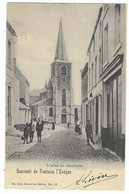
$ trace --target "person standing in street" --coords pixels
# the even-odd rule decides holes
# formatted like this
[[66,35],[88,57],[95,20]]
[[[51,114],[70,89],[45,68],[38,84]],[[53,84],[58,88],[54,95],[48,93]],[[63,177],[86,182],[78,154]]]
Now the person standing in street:
[[25,125],[23,136],[24,136],[24,140],[23,144],[26,144],[24,143],[28,144],[28,137],[29,131],[29,127],[28,123],[26,123],[26,127]]
[[55,124],[56,123],[52,122],[52,130],[56,129],[55,128]]
[[38,142],[41,142],[41,133],[43,129],[43,126],[41,121],[39,117],[37,124],[36,123],[36,128],[37,134]]
[[71,122],[70,124],[70,120],[67,124],[67,125],[69,129]]
[[88,145],[90,145],[89,140],[90,139],[93,144],[95,144],[93,140],[92,124],[91,126],[90,121],[90,120],[87,120],[87,123],[85,128],[87,140]]
[[30,143],[34,142],[33,141],[34,133],[36,129],[36,120],[35,119],[31,119],[30,126]]

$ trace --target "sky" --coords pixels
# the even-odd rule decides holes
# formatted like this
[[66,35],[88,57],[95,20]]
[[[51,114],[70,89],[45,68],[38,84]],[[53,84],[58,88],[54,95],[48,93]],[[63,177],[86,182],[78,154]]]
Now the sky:
[[87,56],[87,51],[96,21],[101,4],[63,4],[25,3],[8,3],[7,10],[7,18],[10,23],[16,32],[17,36],[16,49],[15,51],[16,55],[17,65],[29,81],[30,85],[30,91],[43,88],[46,80],[50,79],[50,69],[51,65],[54,61],[56,47],[59,27],[60,18],[62,18],[63,31],[64,37],[67,56],[69,61],[72,62],[72,81],[74,96],[74,104],[81,104],[81,77],[80,70],[83,69],[88,59]]

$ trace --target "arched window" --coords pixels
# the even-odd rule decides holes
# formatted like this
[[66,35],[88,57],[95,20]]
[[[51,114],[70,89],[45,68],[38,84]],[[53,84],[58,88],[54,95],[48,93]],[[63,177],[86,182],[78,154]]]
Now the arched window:
[[51,106],[49,109],[49,117],[52,117],[53,115],[53,108]]
[[62,106],[66,106],[66,90],[64,88],[62,91]]
[[64,66],[62,66],[61,70],[61,74],[64,75],[66,75],[66,67]]

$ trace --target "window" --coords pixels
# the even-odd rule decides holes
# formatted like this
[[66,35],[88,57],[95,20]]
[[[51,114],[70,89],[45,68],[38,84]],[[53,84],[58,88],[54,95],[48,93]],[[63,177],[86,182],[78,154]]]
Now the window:
[[108,59],[108,23],[104,29],[104,61],[105,63]]
[[8,41],[8,65],[11,66],[11,56],[12,54],[11,51],[12,53],[11,48],[11,43],[12,42]]
[[91,60],[91,49],[89,52],[89,63]]
[[89,67],[89,91],[90,89],[91,84],[90,86],[91,82],[90,77],[91,79],[90,72],[91,74],[90,69]]
[[94,84],[93,80],[94,82],[93,78],[93,74],[94,68],[93,69],[93,64],[92,62],[92,66],[91,79],[91,87],[93,87],[93,82]]
[[99,53],[99,76],[102,72],[102,53],[101,48],[100,46]]
[[49,117],[52,117],[53,115],[53,108],[51,106],[49,109]]
[[65,82],[67,80],[64,78],[62,78],[62,81]]
[[93,53],[95,50],[95,37],[93,37]]
[[116,4],[118,5],[115,5],[115,28],[114,37],[115,43],[114,41],[115,46],[114,44],[115,48],[118,44],[119,42],[120,44],[120,28],[121,14],[120,4]]
[[55,68],[53,66],[52,70],[52,74],[54,77],[55,73]]
[[86,74],[86,95],[88,92],[88,71]]
[[99,40],[101,37],[101,20],[99,23]]
[[62,91],[62,106],[66,106],[66,90],[64,88]]
[[66,75],[66,67],[64,65],[61,69],[61,73],[62,75]]
[[26,117],[27,111],[25,111],[25,112],[25,124],[27,121]]
[[95,58],[95,71],[94,80],[95,84],[94,82],[95,85],[97,81],[97,55]]

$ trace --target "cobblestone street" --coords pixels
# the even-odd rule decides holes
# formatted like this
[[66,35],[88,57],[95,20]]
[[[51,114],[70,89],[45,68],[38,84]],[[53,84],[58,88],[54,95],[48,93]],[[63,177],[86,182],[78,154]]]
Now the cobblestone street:
[[36,160],[53,161],[51,160],[58,161],[104,161],[102,162],[111,161],[118,161],[118,159],[109,153],[104,149],[95,149],[91,146],[88,146],[86,141],[82,136],[75,133],[73,128],[68,129],[65,127],[60,126],[56,126],[56,127],[55,131],[47,130],[42,132],[42,142],[37,142],[36,134],[35,132],[35,136],[34,143],[30,144],[22,144],[23,142],[19,139],[20,142],[13,140],[17,138],[13,136],[12,144],[9,141],[8,143],[9,137],[7,137],[7,143],[6,156],[7,160]]

